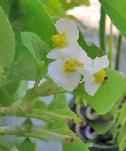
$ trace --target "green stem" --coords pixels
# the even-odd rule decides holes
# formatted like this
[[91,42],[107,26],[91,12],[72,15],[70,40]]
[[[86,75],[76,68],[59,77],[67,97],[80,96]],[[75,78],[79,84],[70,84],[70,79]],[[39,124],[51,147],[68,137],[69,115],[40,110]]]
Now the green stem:
[[113,26],[112,28],[112,23],[110,23],[110,32],[109,45],[109,50],[108,54],[109,60],[109,67],[112,67],[113,57],[113,28],[112,30]]
[[[47,110],[43,110],[37,109],[27,110],[27,111],[20,107],[0,107],[0,116],[8,116],[6,115],[21,117],[31,118],[35,118],[41,120],[42,120],[49,123],[53,123],[58,119],[63,120],[61,121],[66,121],[66,123],[69,119],[70,121],[70,116],[65,115],[52,112],[52,111]],[[77,118],[74,120],[78,123],[81,121]]]
[[47,141],[50,139],[55,139],[59,141],[67,141],[72,142],[74,138],[68,135],[61,134],[45,129],[41,127],[31,127],[28,131],[28,129],[22,126],[3,126],[5,127],[0,127],[0,135],[11,135],[27,137],[37,138],[42,140]]
[[104,9],[103,9],[101,5],[101,13],[99,25],[100,26],[99,29],[99,39],[100,47],[104,52],[105,50],[105,42],[106,44],[105,35],[105,29],[106,17]]
[[118,39],[117,51],[116,58],[116,62],[115,69],[118,70],[119,70],[121,61],[122,49],[122,36],[123,35],[119,34]]

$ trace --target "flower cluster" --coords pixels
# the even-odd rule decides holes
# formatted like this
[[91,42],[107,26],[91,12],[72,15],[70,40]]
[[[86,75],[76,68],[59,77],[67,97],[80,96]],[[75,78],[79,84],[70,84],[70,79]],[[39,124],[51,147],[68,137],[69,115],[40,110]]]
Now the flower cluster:
[[48,69],[48,74],[56,84],[68,91],[71,92],[77,87],[81,80],[83,75],[83,77],[84,87],[87,93],[92,96],[95,95],[96,92],[102,83],[103,84],[107,79],[107,73],[103,69],[107,67],[108,67],[109,63],[107,56],[97,57],[95,59],[91,59],[83,49],[78,45],[79,32],[78,28],[76,24],[73,20],[61,19],[56,22],[56,27],[58,34],[52,36],[52,40],[54,48],[48,53],[47,58],[56,60],[49,64]]

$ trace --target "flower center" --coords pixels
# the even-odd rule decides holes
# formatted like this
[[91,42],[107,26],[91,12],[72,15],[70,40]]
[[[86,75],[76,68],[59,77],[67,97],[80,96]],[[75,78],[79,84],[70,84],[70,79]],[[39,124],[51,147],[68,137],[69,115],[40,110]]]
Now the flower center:
[[100,71],[96,73],[95,74],[94,76],[96,83],[100,83],[104,84],[108,78],[107,75],[107,73],[103,70]]
[[63,48],[67,46],[68,42],[66,33],[61,33],[59,34],[53,35],[52,38],[53,46],[56,48]]
[[77,60],[72,58],[67,60],[66,60],[64,64],[64,71],[67,73],[77,71],[75,70],[79,67],[80,68],[82,68],[84,65]]

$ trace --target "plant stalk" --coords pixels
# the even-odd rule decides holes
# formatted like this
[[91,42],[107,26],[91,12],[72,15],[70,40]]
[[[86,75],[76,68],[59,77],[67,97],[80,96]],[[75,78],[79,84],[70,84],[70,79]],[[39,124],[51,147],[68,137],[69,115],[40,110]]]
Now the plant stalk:
[[106,43],[105,36],[105,31],[106,17],[105,12],[103,8],[102,7],[101,5],[101,10],[100,14],[101,14],[100,18],[99,27],[99,41],[100,47],[105,53],[105,47]]
[[45,129],[41,127],[33,127],[33,126],[28,130],[23,126],[3,126],[5,127],[0,127],[0,135],[11,135],[27,137],[37,138],[42,140],[47,141],[50,139],[56,139],[58,141],[64,141],[73,142],[73,140],[74,138],[68,135],[61,134],[51,131],[47,129]]
[[118,39],[117,51],[116,56],[116,60],[115,69],[118,70],[120,69],[121,58],[122,52],[122,36],[123,35],[119,34]]
[[113,57],[113,30],[112,23],[110,23],[110,31],[109,44],[109,50],[108,54],[109,60],[109,67],[111,68],[112,67]]

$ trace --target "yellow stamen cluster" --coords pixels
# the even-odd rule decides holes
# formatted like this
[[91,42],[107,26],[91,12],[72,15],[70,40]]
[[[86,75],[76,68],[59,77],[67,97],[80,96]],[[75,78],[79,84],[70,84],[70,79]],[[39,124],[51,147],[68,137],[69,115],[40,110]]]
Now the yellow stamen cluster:
[[62,33],[54,35],[52,37],[53,46],[56,48],[63,48],[67,46],[68,42],[67,38],[66,33]]
[[77,68],[82,68],[84,65],[77,60],[72,58],[67,60],[66,60],[64,64],[64,70],[66,73],[75,72]]
[[97,72],[94,76],[96,83],[100,84],[99,83],[105,84],[104,83],[106,82],[107,78],[107,74],[104,70],[100,70],[102,71]]

